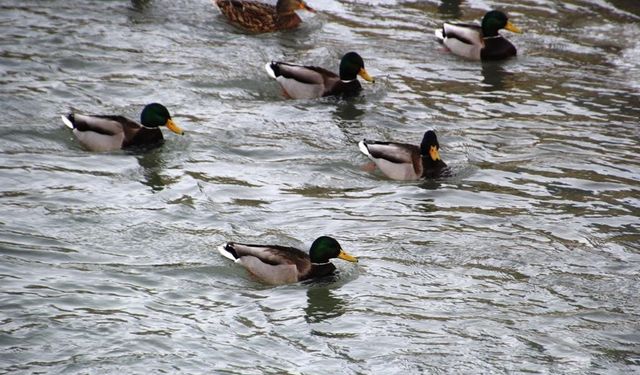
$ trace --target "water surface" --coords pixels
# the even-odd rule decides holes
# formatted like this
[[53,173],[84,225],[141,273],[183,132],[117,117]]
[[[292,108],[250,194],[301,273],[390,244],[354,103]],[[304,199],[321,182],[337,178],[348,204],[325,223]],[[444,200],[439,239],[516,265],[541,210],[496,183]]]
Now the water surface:
[[[390,374],[425,373],[631,373],[640,371],[640,227],[640,127],[640,8],[635,0],[505,1],[312,1],[317,15],[303,14],[305,26],[293,32],[251,36],[229,25],[210,1],[65,1],[5,0],[0,3],[0,108],[3,114],[0,137],[0,373],[218,373],[241,374],[288,373]],[[307,248],[317,236],[330,234],[361,261],[357,265],[335,260],[340,272],[334,279],[277,287],[261,285],[214,250],[224,240],[277,243]],[[183,138],[165,131],[166,144],[149,152],[89,153],[80,147],[58,117],[70,110],[86,113],[117,113],[137,118],[143,105],[155,101],[164,103],[187,133]],[[358,50],[376,81],[354,100],[285,100],[262,68],[271,59],[311,63],[336,70],[341,54]],[[444,20],[477,20],[491,8],[505,8],[524,34],[505,33],[519,48],[519,57],[504,62],[484,64],[462,60],[443,51],[431,35]],[[418,142],[427,128],[438,132],[442,156],[456,176],[435,181],[395,182],[361,168],[366,162],[356,143],[363,138]]]

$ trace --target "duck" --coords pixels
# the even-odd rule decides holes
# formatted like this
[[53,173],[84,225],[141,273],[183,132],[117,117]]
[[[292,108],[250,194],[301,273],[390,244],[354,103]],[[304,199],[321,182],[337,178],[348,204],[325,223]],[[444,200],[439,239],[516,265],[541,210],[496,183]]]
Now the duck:
[[357,262],[358,260],[344,251],[338,241],[332,237],[326,236],[319,236],[312,244],[308,253],[296,248],[277,245],[267,245],[245,244],[233,242],[226,242],[218,247],[219,254],[241,265],[259,280],[265,283],[275,285],[288,284],[331,275],[336,269],[335,265],[329,261],[333,258],[339,258],[351,262]]
[[481,25],[453,23],[444,23],[443,26],[435,31],[436,38],[453,53],[468,59],[485,61],[505,59],[516,55],[517,51],[515,46],[498,32],[502,28],[517,33],[523,32],[516,26],[510,22],[506,14],[498,10],[493,10],[486,13],[482,18]]
[[64,124],[71,129],[78,140],[87,150],[99,152],[110,151],[136,146],[154,145],[163,142],[162,132],[158,127],[165,126],[174,133],[183,135],[184,131],[173,121],[167,108],[160,103],[152,103],[145,106],[141,113],[141,119],[140,123],[122,116],[112,115],[85,115],[73,113],[61,117]]
[[449,173],[447,165],[442,161],[439,152],[439,143],[436,134],[432,129],[425,132],[420,146],[403,143],[365,140],[361,141],[358,145],[361,152],[370,158],[381,171],[388,177],[392,179],[404,181],[417,180],[424,178],[446,177]]
[[304,10],[315,13],[315,10],[308,5],[302,0],[278,0],[275,6],[257,1],[253,0],[214,0],[214,1],[224,16],[234,25],[251,32],[262,33],[293,29],[299,26],[301,22],[301,18],[296,14],[295,10]]
[[358,95],[363,88],[357,78],[358,75],[368,82],[376,82],[365,69],[362,57],[357,52],[347,52],[341,59],[339,69],[339,75],[320,67],[299,65],[283,62],[272,61],[265,65],[265,69],[270,77],[276,80],[282,88],[285,96],[295,99],[311,99],[329,96],[339,96],[348,97]]

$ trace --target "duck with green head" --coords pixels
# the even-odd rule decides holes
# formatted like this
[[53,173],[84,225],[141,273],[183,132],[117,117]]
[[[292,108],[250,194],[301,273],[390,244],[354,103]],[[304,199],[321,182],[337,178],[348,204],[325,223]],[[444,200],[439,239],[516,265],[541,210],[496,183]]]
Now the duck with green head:
[[173,121],[167,108],[156,102],[143,107],[140,124],[123,116],[105,115],[86,115],[71,113],[66,116],[62,116],[62,120],[65,125],[72,129],[75,136],[84,147],[92,151],[110,151],[135,146],[155,145],[163,142],[163,136],[159,126],[165,126],[175,133],[183,135],[183,130]]
[[260,245],[229,242],[219,246],[218,250],[225,257],[243,266],[253,275],[262,282],[275,285],[291,283],[331,275],[336,268],[329,259],[338,258],[352,262],[357,262],[356,258],[346,253],[335,238],[322,235],[313,242],[308,254],[296,248],[277,245]]
[[214,1],[224,16],[234,25],[246,30],[257,33],[271,32],[292,29],[298,27],[301,22],[301,18],[296,13],[297,10],[306,10],[310,12],[316,12],[302,0],[278,0],[275,6],[258,1],[252,0],[214,0]]
[[309,99],[335,95],[347,97],[358,95],[363,88],[357,78],[358,75],[369,82],[376,82],[365,69],[362,57],[357,52],[348,52],[340,60],[339,75],[320,67],[299,65],[273,61],[265,65],[266,73],[280,84],[286,96],[295,99]]
[[517,33],[521,33],[520,29],[510,22],[506,14],[500,11],[492,10],[485,14],[480,25],[471,24],[449,23],[444,23],[443,27],[435,31],[436,38],[453,53],[469,59],[486,61],[489,60],[500,60],[517,55],[516,47],[499,33],[499,29],[505,29]]
[[368,156],[383,173],[388,177],[395,180],[416,180],[424,178],[434,178],[448,176],[450,172],[447,166],[441,159],[439,152],[440,147],[438,140],[434,131],[430,130],[424,134],[420,147],[404,143],[364,140],[359,143],[359,148],[362,153]]

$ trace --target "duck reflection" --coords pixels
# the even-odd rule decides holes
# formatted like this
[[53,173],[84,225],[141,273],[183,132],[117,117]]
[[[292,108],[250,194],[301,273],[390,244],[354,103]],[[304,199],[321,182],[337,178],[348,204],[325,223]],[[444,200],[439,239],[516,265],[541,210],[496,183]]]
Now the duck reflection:
[[[422,179],[419,184],[418,187],[425,190],[438,190],[441,186],[442,184],[436,179]],[[451,177],[453,173],[450,168],[451,167],[447,167],[447,175],[442,177]]]
[[489,85],[485,87],[485,91],[502,91],[507,90],[513,86],[512,77],[513,74],[505,70],[502,63],[498,62],[483,62],[481,73],[483,77],[482,83]]
[[346,309],[346,304],[344,300],[334,295],[330,289],[325,286],[313,286],[308,289],[307,294],[308,304],[305,309],[305,320],[309,323],[316,323],[343,315]]
[[131,0],[132,6],[134,9],[138,11],[142,11],[149,7],[152,1],[153,0]]
[[335,122],[347,138],[349,142],[355,143],[359,141],[361,136],[361,131],[358,129],[362,127],[361,118],[365,113],[365,111],[360,109],[356,106],[357,98],[351,98],[346,100],[340,99],[336,104],[334,114]]
[[352,98],[352,99],[339,100],[336,106],[336,109],[334,113],[335,117],[340,121],[347,122],[351,122],[358,121],[365,113],[365,111],[358,108],[355,103],[357,100]]
[[162,175],[161,172],[166,168],[166,162],[163,157],[161,147],[156,147],[156,148],[140,153],[136,153],[136,157],[140,166],[143,170],[143,179],[142,183],[150,187],[155,192],[163,190],[165,186],[169,185],[173,182],[171,178]]
[[462,1],[460,0],[442,0],[440,5],[438,7],[438,13],[442,14],[453,19],[459,19],[462,14],[460,5]]

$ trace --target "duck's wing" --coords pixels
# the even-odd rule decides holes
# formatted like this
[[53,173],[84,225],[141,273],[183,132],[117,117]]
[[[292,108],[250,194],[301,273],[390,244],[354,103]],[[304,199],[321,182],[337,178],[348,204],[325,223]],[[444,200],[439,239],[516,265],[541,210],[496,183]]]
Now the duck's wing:
[[308,255],[300,250],[290,247],[286,247],[275,245],[262,245],[242,244],[229,242],[219,248],[220,253],[224,256],[235,261],[243,266],[251,273],[261,280],[270,284],[277,284],[290,283],[299,281],[299,276],[308,272],[311,266]]
[[481,56],[481,51],[484,46],[484,43],[482,39],[482,34],[480,26],[472,24],[448,23],[444,23],[442,29],[436,31],[436,35],[445,46],[454,54],[467,58],[475,60],[480,60]]
[[93,132],[105,135],[113,136],[123,132],[125,124],[130,122],[136,123],[122,116],[83,115],[79,114],[71,113],[64,118],[63,120],[68,127],[70,123],[73,129],[82,132]]
[[482,30],[480,26],[474,24],[454,23],[443,23],[442,33],[445,38],[456,39],[466,44],[478,45],[482,45]]
[[84,115],[72,113],[63,118],[63,122],[74,130],[74,133],[80,143],[86,148],[93,151],[110,151],[122,148],[127,139],[132,139],[142,127],[140,124],[125,117],[119,116]]
[[359,143],[360,150],[372,160],[382,172],[390,178],[397,180],[412,180],[419,179],[422,174],[422,164],[419,147],[410,144],[364,140]]
[[219,8],[224,16],[235,25],[242,27],[251,31],[260,32],[275,31],[277,28],[277,15],[275,6],[268,4],[255,1],[245,0],[215,0],[216,4]]
[[307,99],[322,97],[335,83],[339,81],[339,77],[334,73],[323,68],[312,66],[305,66],[280,62],[271,62],[265,66],[268,73],[272,78],[275,78],[285,91],[288,96],[297,99]]
[[359,143],[359,147],[362,152],[373,160],[378,159],[384,159],[394,163],[412,163],[416,153],[419,157],[420,150],[417,146],[408,144],[401,143],[377,141],[368,140],[364,140]]

